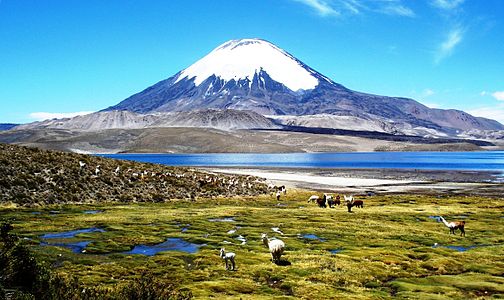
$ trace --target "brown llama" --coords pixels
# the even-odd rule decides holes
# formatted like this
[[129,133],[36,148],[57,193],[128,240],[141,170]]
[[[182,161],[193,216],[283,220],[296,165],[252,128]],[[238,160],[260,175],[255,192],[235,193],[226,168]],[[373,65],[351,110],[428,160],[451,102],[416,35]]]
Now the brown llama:
[[439,217],[445,226],[449,228],[450,232],[450,234],[455,234],[455,232],[458,228],[460,230],[461,234],[459,235],[464,236],[465,236],[465,221],[462,221],[448,222],[441,216]]
[[361,200],[354,200],[352,199],[351,201],[347,201],[346,203],[348,210],[348,212],[352,212],[351,210],[354,206],[358,207],[363,208],[363,201]]
[[361,208],[363,208],[363,201],[361,200],[354,200],[353,202],[353,206]]

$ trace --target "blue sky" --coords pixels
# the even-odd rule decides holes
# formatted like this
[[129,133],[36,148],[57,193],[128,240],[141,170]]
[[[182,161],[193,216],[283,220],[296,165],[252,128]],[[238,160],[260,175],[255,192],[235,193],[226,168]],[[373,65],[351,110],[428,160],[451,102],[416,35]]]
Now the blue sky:
[[96,111],[114,104],[137,92],[184,69],[222,43],[230,39],[259,37],[270,41],[289,52],[316,70],[351,89],[383,95],[410,97],[432,107],[461,109],[480,116],[490,117],[504,122],[504,41],[504,1],[498,0],[268,0],[249,1],[239,0],[222,1],[176,0],[168,1],[140,0],[0,0],[0,122],[27,122],[42,118],[87,111]]

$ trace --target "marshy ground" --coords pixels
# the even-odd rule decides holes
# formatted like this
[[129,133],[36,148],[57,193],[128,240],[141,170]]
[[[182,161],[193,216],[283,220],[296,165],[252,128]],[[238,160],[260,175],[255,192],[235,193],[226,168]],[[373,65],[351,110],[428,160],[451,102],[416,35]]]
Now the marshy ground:
[[[85,285],[110,285],[134,279],[147,270],[160,278],[171,280],[192,291],[195,298],[240,298],[244,299],[279,298],[327,299],[334,298],[422,298],[426,299],[447,298],[454,299],[504,297],[504,204],[501,198],[466,196],[380,195],[358,198],[364,201],[364,208],[353,208],[353,213],[348,213],[345,206],[324,209],[306,201],[312,192],[304,190],[291,190],[278,202],[269,195],[175,201],[163,203],[76,205],[50,206],[42,208],[0,208],[0,216],[13,221],[14,231],[27,240],[38,259],[48,262],[56,272],[74,275]],[[282,239],[287,246],[280,265],[273,264],[268,250],[260,240],[261,232]],[[157,245],[168,241],[188,242],[179,251],[161,251],[152,256],[126,253],[139,245]],[[448,220],[466,220],[466,237],[449,234],[449,230],[434,217],[441,215]],[[226,271],[218,252],[221,247],[236,254],[237,271]],[[89,228],[97,228],[59,237],[43,238],[44,234]],[[69,243],[85,245],[77,250],[64,246]],[[41,242],[60,245],[52,246],[40,246]],[[283,234],[273,232],[272,227],[278,227]]]

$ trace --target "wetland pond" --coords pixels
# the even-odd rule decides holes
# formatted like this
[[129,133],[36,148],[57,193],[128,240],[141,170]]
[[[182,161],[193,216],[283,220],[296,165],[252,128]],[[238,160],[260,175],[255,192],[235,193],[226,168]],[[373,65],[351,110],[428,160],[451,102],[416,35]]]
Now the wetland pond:
[[[197,244],[191,243],[179,238],[168,238],[166,241],[158,244],[150,245],[135,245],[132,250],[124,252],[122,254],[139,254],[148,256],[152,256],[164,251],[178,251],[190,253],[196,253],[203,244]],[[75,238],[78,234],[89,233],[96,233],[94,232],[102,233],[106,230],[95,227],[91,228],[87,228],[56,233],[48,233],[39,237],[42,239],[39,246],[52,246],[68,248],[75,253],[84,253],[87,246],[94,241],[89,240],[74,242],[57,242],[53,243],[46,241],[50,239],[68,239]]]
[[167,251],[179,251],[189,253],[196,253],[203,244],[197,244],[191,243],[179,238],[169,238],[164,242],[159,244],[153,245],[139,245],[135,246],[132,250],[122,253],[127,254],[140,254],[148,256],[153,256],[160,252]]

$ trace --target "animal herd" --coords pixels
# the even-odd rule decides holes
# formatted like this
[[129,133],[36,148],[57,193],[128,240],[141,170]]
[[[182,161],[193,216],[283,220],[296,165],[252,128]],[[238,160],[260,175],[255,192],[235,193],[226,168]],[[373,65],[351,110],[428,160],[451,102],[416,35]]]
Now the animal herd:
[[[261,236],[262,243],[270,250],[272,262],[278,264],[285,249],[285,243],[279,239],[270,239],[264,232]],[[316,202],[319,207],[323,208],[336,206],[340,206],[342,203],[340,195],[335,196],[324,192],[322,196],[316,195],[311,195],[308,199],[308,203]],[[461,236],[465,236],[465,221],[458,221],[448,222],[440,215],[439,219],[450,230],[449,234],[455,234],[455,230],[459,230]],[[226,253],[224,248],[221,248],[220,252],[220,256],[225,262],[226,270],[235,270],[235,261],[236,253]],[[343,194],[344,203],[347,207],[349,212],[351,212],[352,207],[364,208],[364,204],[363,200],[358,200],[354,199],[353,195],[348,196]],[[285,186],[278,187],[276,186],[269,186],[269,190],[274,190],[270,193],[276,195],[277,200],[280,200],[282,193],[285,195],[287,191]],[[277,228],[272,228],[274,232],[284,234]]]
[[[311,195],[308,199],[308,203],[312,202],[316,202],[319,207],[324,208],[328,207],[332,208],[336,206],[340,206],[342,204],[340,195],[335,195],[325,193],[321,196],[317,195]],[[351,195],[349,196],[343,195],[344,203],[347,207],[349,213],[353,207],[363,208],[364,204],[363,200],[357,200]]]

